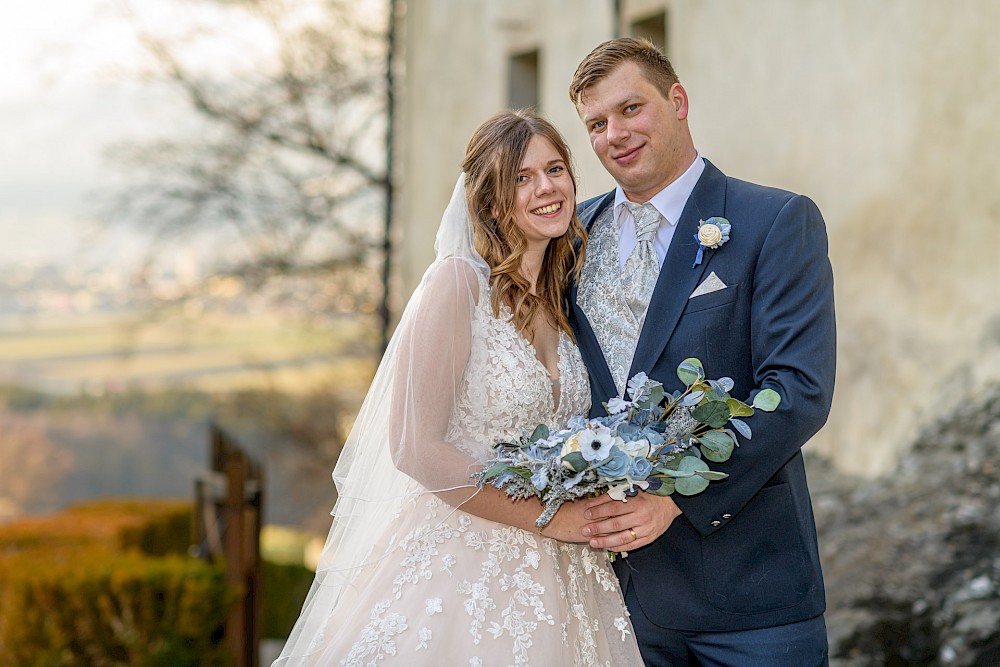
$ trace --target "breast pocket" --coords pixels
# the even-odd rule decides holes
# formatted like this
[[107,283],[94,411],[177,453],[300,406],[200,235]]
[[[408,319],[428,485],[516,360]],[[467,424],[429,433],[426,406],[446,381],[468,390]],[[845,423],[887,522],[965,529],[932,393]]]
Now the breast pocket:
[[688,315],[693,313],[705,311],[713,308],[717,308],[735,302],[739,297],[741,284],[732,285],[720,290],[699,296],[689,298],[682,315]]
[[702,361],[709,376],[713,378],[727,376],[740,379],[741,359],[748,357],[747,350],[748,330],[743,323],[745,310],[740,307],[745,283],[736,283],[721,290],[689,299],[683,312],[678,329],[683,329],[688,337],[686,343],[690,349],[700,351],[698,358]]

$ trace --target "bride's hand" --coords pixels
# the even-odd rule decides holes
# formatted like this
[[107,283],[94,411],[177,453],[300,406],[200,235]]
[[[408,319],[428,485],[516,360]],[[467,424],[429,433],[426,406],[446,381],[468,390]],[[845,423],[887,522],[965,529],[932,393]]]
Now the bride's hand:
[[590,539],[582,532],[588,520],[583,516],[587,505],[582,501],[566,502],[561,506],[552,519],[545,527],[541,529],[540,534],[563,542],[576,543],[587,543]]
[[589,546],[614,551],[628,551],[648,545],[661,536],[682,512],[669,496],[659,496],[641,492],[624,502],[616,500],[606,494],[577,504],[582,506],[586,525],[583,529],[583,534],[589,537]]

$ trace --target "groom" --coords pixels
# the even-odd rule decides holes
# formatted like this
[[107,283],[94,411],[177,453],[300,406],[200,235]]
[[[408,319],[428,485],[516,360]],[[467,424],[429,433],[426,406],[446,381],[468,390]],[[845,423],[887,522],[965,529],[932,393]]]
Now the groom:
[[[688,99],[668,60],[647,40],[624,38],[602,43],[579,64],[569,93],[589,134],[593,150],[617,183],[615,190],[579,205],[579,216],[590,235],[579,283],[571,289],[571,319],[591,378],[594,415],[603,413],[600,403],[624,392],[628,378],[642,370],[671,390],[681,388],[675,368],[686,357],[700,358],[710,378],[728,376],[734,380],[733,397],[746,398],[767,387],[780,393],[782,403],[774,413],[757,412],[750,420],[753,440],[742,440],[727,463],[712,466],[730,475],[694,497],[641,494],[622,503],[603,497],[590,501],[584,533],[594,547],[628,551],[615,564],[646,665],[765,665],[769,667],[808,667],[827,664],[824,591],[815,526],[800,448],[824,423],[829,412],[835,374],[835,327],[832,278],[824,221],[815,204],[806,197],[729,178],[697,153],[687,125]],[[712,229],[699,229],[699,221],[722,217],[730,224],[728,238]]]

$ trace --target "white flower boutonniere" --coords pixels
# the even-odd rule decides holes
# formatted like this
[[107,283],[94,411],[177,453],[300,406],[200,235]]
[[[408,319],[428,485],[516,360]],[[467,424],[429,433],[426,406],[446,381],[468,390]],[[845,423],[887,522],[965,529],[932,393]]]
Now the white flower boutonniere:
[[692,268],[698,266],[703,260],[703,256],[705,249],[716,249],[728,241],[730,237],[731,225],[727,219],[718,216],[714,216],[706,220],[700,220],[698,230],[694,238],[699,244],[697,252]]

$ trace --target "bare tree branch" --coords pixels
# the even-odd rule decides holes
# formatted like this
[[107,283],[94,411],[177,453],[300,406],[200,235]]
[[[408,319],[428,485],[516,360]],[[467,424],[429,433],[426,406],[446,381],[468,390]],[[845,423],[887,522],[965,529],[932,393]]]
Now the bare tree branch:
[[[145,31],[139,36],[154,65],[146,77],[166,84],[182,94],[195,122],[175,135],[155,141],[116,147],[109,154],[129,175],[128,182],[113,199],[108,219],[144,228],[156,242],[155,254],[170,246],[207,247],[212,260],[207,275],[242,277],[247,285],[261,288],[282,275],[328,281],[335,273],[369,268],[380,259],[382,245],[379,205],[389,186],[383,151],[386,127],[383,72],[385,55],[383,26],[366,25],[349,0],[191,0],[191,6],[212,7],[241,22],[266,31],[272,54],[253,69],[208,67],[189,56],[206,43],[223,53],[234,37],[214,25],[192,25],[188,35],[180,37]],[[377,283],[360,290],[373,300],[379,295]]]

